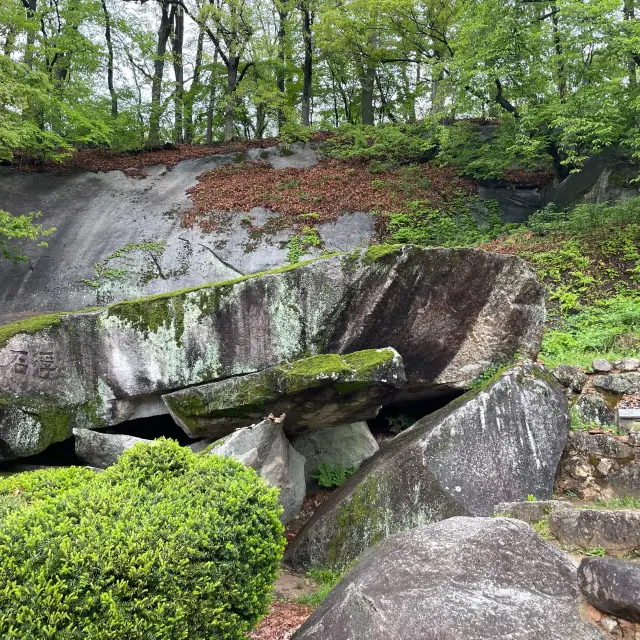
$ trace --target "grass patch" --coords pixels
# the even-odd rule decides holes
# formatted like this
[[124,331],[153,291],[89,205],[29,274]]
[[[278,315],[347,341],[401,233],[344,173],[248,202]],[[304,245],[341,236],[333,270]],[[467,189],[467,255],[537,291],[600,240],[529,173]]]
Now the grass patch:
[[344,572],[338,572],[325,569],[320,569],[316,568],[308,571],[306,575],[317,584],[317,590],[315,593],[303,595],[296,599],[296,603],[315,607],[319,606],[344,576]]

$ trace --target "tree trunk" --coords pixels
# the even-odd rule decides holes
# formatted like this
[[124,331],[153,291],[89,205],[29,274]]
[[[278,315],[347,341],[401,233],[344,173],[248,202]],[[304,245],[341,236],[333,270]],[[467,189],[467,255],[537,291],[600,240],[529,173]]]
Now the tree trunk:
[[194,67],[194,73],[190,88],[186,94],[184,100],[184,119],[185,141],[188,144],[192,144],[194,135],[193,114],[193,108],[196,97],[199,91],[204,39],[204,31],[201,29],[198,37]]
[[311,110],[312,88],[313,62],[313,48],[311,27],[313,23],[313,13],[307,8],[302,8],[303,26],[303,33],[304,53],[303,76],[302,111],[302,125],[308,128],[311,124]]
[[285,79],[286,67],[286,57],[285,53],[286,45],[286,22],[288,13],[281,5],[278,11],[279,22],[277,38],[278,38],[278,67],[276,77],[277,88],[280,100],[277,111],[278,130],[280,134],[285,121],[285,115],[283,107],[285,102],[286,78]]
[[224,141],[228,142],[234,139],[234,113],[236,104],[236,90],[238,79],[238,69],[240,60],[238,56],[229,56],[229,63],[227,66],[227,100],[225,110]]
[[174,101],[174,140],[175,144],[180,144],[184,142],[183,125],[184,93],[184,78],[183,55],[184,31],[184,9],[178,5],[175,15],[172,44],[174,73],[176,85]]
[[565,66],[563,58],[563,53],[559,30],[558,7],[553,4],[552,9],[553,39],[556,58],[556,66],[558,78],[558,90],[561,103],[564,103],[566,99],[567,85],[565,70]]
[[214,52],[214,64],[210,79],[210,85],[209,98],[207,108],[207,117],[206,140],[207,145],[211,145],[213,141],[213,135],[212,131],[213,127],[213,116],[215,100],[215,91],[216,87],[214,74],[216,65],[218,61],[218,51],[217,48]]
[[101,0],[105,21],[105,36],[107,47],[108,56],[107,61],[107,79],[108,87],[111,98],[111,115],[113,119],[117,118],[118,112],[118,104],[117,95],[114,86],[114,56],[111,35],[111,30],[110,15],[106,4],[106,0]]
[[161,6],[161,19],[158,31],[158,37],[156,55],[154,63],[154,73],[152,81],[151,104],[151,111],[149,121],[149,132],[146,146],[151,148],[160,146],[160,120],[162,113],[161,95],[167,42],[171,31],[171,26],[175,11],[175,6],[169,14],[169,7],[164,1]]
[[361,114],[362,124],[367,125],[374,125],[373,96],[374,98],[374,87],[376,71],[374,66],[368,64],[366,67],[361,81],[362,87]]
[[[630,54],[627,64],[630,88],[635,89],[637,85],[637,74],[638,58],[633,51]],[[625,21],[633,22],[635,19],[635,0],[624,0],[624,9],[623,7]]]

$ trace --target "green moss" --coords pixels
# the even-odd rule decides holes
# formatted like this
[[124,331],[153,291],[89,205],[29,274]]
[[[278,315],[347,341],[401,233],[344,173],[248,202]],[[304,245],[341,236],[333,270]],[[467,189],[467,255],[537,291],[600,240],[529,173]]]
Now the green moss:
[[373,375],[378,369],[384,365],[393,361],[395,354],[390,349],[384,349],[376,350],[372,349],[352,353],[343,356],[343,360],[351,367],[357,370],[360,377]]
[[395,254],[402,250],[405,245],[399,244],[383,244],[381,245],[373,245],[367,248],[364,254],[363,259],[364,263],[368,265],[378,261],[389,254]]
[[56,407],[41,408],[37,413],[37,417],[41,425],[41,429],[40,440],[37,448],[41,451],[48,447],[51,443],[60,442],[68,438],[71,433],[71,416],[67,409]]
[[[233,286],[244,281],[268,275],[273,275],[289,271],[317,261],[333,257],[341,253],[334,253],[299,262],[293,265],[287,265],[270,270],[238,277],[230,280],[205,284],[120,302],[107,307],[107,317],[116,317],[136,329],[142,332],[145,336],[161,327],[170,328],[174,316],[178,325],[182,321],[182,330],[184,330],[184,309],[180,306],[185,303],[181,298],[190,293],[201,293],[196,302],[199,307],[203,316],[218,308],[222,297],[232,291]],[[176,326],[176,335],[183,335],[178,333],[180,327]],[[177,309],[175,302],[180,299]]]
[[185,325],[184,316],[184,298],[176,298],[174,301],[174,322],[175,342],[178,347],[182,347],[182,341],[184,334]]
[[53,314],[30,318],[11,324],[0,327],[0,346],[4,346],[8,341],[12,337],[19,334],[32,334],[60,324],[60,319],[63,314]]
[[358,392],[369,387],[371,385],[367,382],[348,381],[344,382],[338,382],[333,385],[336,391],[341,395],[346,395]]
[[330,545],[328,560],[329,566],[333,568],[344,568],[347,564],[343,556],[344,550],[349,549],[356,541],[365,548],[371,546],[385,537],[385,524],[382,517],[384,510],[380,503],[380,488],[378,484],[378,480],[374,475],[370,475],[367,479],[359,484],[347,502],[340,507],[337,517],[337,528]]

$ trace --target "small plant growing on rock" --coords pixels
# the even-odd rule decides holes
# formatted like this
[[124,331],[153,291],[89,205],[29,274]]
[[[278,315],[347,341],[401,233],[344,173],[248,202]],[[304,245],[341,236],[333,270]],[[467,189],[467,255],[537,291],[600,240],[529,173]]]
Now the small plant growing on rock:
[[285,545],[276,490],[270,489],[254,471],[231,459],[197,455],[169,440],[158,440],[154,445],[138,444],[106,471],[80,478],[76,471],[66,478],[54,471],[46,483],[47,471],[34,482],[29,476],[23,492],[32,494],[33,502],[8,514],[0,523],[0,635],[4,640],[87,638],[94,640],[139,639],[241,640],[266,611]]
[[346,468],[338,465],[334,465],[326,463],[321,463],[318,467],[318,472],[311,477],[317,480],[320,486],[327,488],[342,486],[346,481],[350,477],[355,473],[357,467],[350,467]]

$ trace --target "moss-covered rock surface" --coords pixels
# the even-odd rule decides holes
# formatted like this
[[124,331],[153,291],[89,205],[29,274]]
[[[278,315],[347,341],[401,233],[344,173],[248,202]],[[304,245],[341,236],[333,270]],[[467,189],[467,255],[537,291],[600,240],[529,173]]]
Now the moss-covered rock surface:
[[257,422],[270,413],[277,415],[286,414],[285,429],[290,432],[307,428],[326,428],[375,417],[382,405],[392,400],[396,393],[406,382],[402,359],[393,348],[357,352],[343,356],[335,354],[318,355],[269,368],[260,372],[232,378],[164,395],[163,399],[177,423],[192,437],[219,437],[238,427],[247,426]]
[[403,357],[410,394],[443,393],[465,386],[495,364],[508,361],[517,353],[536,354],[544,318],[544,292],[532,269],[518,258],[470,249],[430,249],[399,245],[380,250],[335,255],[254,275],[130,301],[90,311],[31,320],[1,328],[0,338],[0,460],[27,456],[71,435],[72,427],[93,428],[166,412],[159,396],[183,388],[250,373],[317,354],[338,353],[393,347]]

